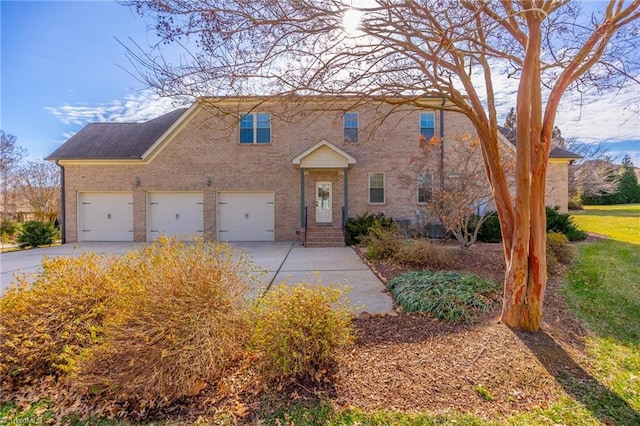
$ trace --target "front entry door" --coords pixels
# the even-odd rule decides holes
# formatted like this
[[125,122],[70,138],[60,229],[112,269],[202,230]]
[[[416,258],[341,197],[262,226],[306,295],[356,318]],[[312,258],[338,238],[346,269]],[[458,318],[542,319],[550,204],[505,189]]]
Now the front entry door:
[[332,223],[332,186],[331,182],[316,182],[316,223]]

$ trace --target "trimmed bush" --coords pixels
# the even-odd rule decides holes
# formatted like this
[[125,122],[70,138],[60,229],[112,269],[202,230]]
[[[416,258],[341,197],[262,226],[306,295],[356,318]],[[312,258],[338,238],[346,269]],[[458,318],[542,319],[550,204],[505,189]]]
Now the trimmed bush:
[[393,255],[393,259],[399,263],[412,267],[435,269],[443,269],[451,267],[455,261],[455,256],[452,252],[442,245],[423,239],[418,240],[408,240],[401,243]]
[[75,371],[76,357],[101,340],[103,333],[103,324],[105,317],[114,307],[115,299],[122,289],[122,284],[111,279],[109,272],[115,258],[86,253],[77,257],[48,259],[42,260],[43,271],[39,274],[18,276],[16,284],[6,290],[0,301],[0,380],[20,382],[26,379],[37,379],[50,375],[57,375]]
[[292,286],[282,283],[265,294],[255,309],[255,327],[251,338],[252,348],[258,353],[260,370],[265,380],[278,384],[284,384],[297,380],[309,380],[313,382],[319,382],[325,379],[333,364],[338,352],[352,345],[354,338],[351,312],[344,298],[345,291],[339,287],[327,287],[302,283]]
[[398,229],[393,225],[387,228],[376,224],[370,228],[367,235],[361,237],[360,242],[367,246],[366,256],[369,260],[378,259],[385,259],[393,257],[400,248],[402,243],[398,233]]
[[13,239],[15,235],[19,229],[19,224],[15,221],[11,219],[4,219],[0,224],[0,233],[3,237],[3,242],[6,237],[7,242]]
[[586,232],[579,229],[577,225],[573,222],[569,213],[560,213],[558,205],[555,207],[546,207],[547,232],[557,232],[566,235],[569,241],[573,241],[584,240],[587,236]]
[[[500,225],[498,216],[497,212],[491,212],[487,213],[487,217],[481,226],[477,236],[477,240],[481,242],[492,243],[497,243],[502,241],[502,237]],[[473,223],[473,228],[475,228],[475,223]]]
[[446,272],[412,271],[396,277],[387,282],[387,286],[397,302],[406,312],[415,313],[427,313],[438,319],[451,323],[471,323],[475,321],[479,311],[487,312],[499,298],[500,286],[497,282],[466,273]]
[[352,245],[361,243],[362,238],[368,235],[370,228],[375,227],[386,229],[397,229],[397,225],[392,218],[387,218],[383,213],[375,214],[370,214],[366,211],[364,214],[349,218],[348,219],[345,225],[345,229],[347,237],[347,244]]
[[34,221],[28,221],[23,224],[21,230],[18,235],[17,240],[20,248],[32,247],[36,247],[53,244],[57,236],[57,231],[54,226],[54,225],[48,222]]
[[178,241],[165,239],[123,257],[114,274],[133,289],[119,297],[117,308],[105,323],[105,335],[101,345],[93,348],[80,364],[78,383],[108,398],[148,405],[152,403],[167,404],[183,397],[196,394],[207,384],[215,386],[245,355],[245,348],[250,332],[249,306],[246,296],[248,285],[245,277],[250,265],[238,252],[223,244],[213,245],[199,241],[186,245]]
[[[587,233],[579,229],[577,225],[573,222],[569,213],[559,213],[559,206],[553,207],[546,206],[546,212],[547,232],[558,232],[566,235],[570,241],[585,240]],[[478,235],[478,241],[493,243],[502,241],[501,230],[497,213],[494,212],[489,214],[486,220],[482,225]]]
[[557,275],[563,271],[562,265],[568,265],[572,263],[576,256],[576,249],[570,245],[567,236],[561,233],[553,232],[549,232],[547,236],[546,244],[547,268],[549,275]]

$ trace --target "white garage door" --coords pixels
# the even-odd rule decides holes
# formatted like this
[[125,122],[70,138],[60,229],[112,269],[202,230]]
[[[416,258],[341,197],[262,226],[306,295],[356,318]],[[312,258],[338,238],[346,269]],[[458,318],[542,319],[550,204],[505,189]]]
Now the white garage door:
[[218,225],[218,241],[274,241],[274,192],[220,192],[218,196]]
[[78,223],[79,227],[78,241],[133,241],[133,193],[129,192],[81,192],[79,196],[79,219]]
[[203,217],[203,196],[202,192],[150,192],[147,194],[148,204],[148,239],[153,241],[158,239],[162,235],[169,237],[175,237],[181,240],[192,240],[198,236],[202,236],[204,232]]

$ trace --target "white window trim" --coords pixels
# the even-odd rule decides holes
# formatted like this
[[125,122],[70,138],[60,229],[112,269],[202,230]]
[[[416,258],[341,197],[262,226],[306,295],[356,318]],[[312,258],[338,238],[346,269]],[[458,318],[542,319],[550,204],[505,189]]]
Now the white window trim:
[[[271,145],[273,137],[272,131],[271,120],[271,113],[267,112],[259,112],[254,112],[240,113],[240,118],[238,140],[238,144],[247,146],[252,145]],[[269,142],[263,142],[259,143],[257,142],[258,124],[258,115],[269,115]],[[252,127],[253,133],[253,142],[241,142],[241,133],[242,129],[241,124],[243,116],[247,116],[248,115],[253,115],[253,123]]]
[[[346,143],[358,143],[360,140],[360,132],[359,130],[360,126],[359,113],[355,111],[348,111],[343,114],[343,132],[344,138]],[[356,127],[346,127],[347,122],[346,118],[348,113],[349,114],[355,114],[356,120]],[[357,141],[355,141],[347,140],[345,133],[346,133],[346,129],[356,129],[356,135]]]
[[[368,175],[368,191],[367,196],[369,205],[382,205],[386,204],[386,174],[383,172],[369,172]],[[382,174],[382,179],[383,201],[381,202],[372,202],[371,199],[371,176],[374,174]],[[375,189],[381,189],[379,188],[372,188]]]
[[437,130],[437,117],[435,112],[433,111],[421,111],[418,118],[419,134],[419,136],[421,136],[423,127],[422,126],[422,114],[428,114],[432,115],[433,119],[433,135],[434,137],[438,135]]

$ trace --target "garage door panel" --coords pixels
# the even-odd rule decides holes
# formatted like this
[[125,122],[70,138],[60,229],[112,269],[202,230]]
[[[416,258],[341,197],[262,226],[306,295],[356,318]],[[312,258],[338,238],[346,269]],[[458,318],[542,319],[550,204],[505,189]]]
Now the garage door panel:
[[156,240],[162,236],[184,240],[191,240],[204,235],[203,206],[203,194],[200,192],[151,192],[148,194],[149,206],[149,219],[148,223],[149,229],[149,240]]
[[129,192],[114,192],[110,193],[84,192],[79,194],[79,241],[133,241],[133,194]]
[[274,241],[274,194],[270,192],[220,192],[218,196],[218,240],[223,241]]

